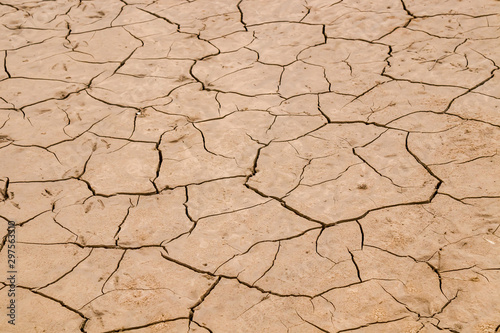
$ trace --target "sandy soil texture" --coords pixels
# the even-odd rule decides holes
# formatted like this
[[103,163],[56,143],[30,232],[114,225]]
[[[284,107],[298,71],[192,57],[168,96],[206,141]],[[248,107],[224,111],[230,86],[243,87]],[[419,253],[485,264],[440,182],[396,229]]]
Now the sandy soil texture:
[[427,333],[445,332],[500,333],[500,0],[0,0],[0,319],[0,332],[263,333],[366,332]]

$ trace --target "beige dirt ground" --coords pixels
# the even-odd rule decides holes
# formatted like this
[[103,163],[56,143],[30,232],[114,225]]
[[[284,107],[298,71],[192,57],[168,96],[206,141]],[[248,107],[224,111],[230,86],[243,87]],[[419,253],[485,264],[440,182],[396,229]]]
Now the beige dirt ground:
[[[500,332],[500,1],[496,0],[60,0],[0,0],[0,302],[0,332],[6,332],[256,333],[371,332],[477,332]],[[15,303],[15,327],[10,322],[8,304]],[[9,222],[17,225],[9,237]],[[9,284],[14,269],[15,289]]]

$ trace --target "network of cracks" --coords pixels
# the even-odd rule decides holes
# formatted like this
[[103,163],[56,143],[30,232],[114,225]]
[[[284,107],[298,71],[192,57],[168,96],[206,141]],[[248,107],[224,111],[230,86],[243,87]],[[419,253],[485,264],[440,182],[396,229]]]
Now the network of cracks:
[[[64,0],[38,1],[0,0],[0,160],[0,267],[8,272],[7,233],[9,220],[16,224],[16,252],[19,260],[16,301],[20,308],[15,328],[4,317],[0,322],[1,332],[352,332],[500,332],[500,155],[500,2],[496,0],[338,0],[121,0]],[[1,299],[6,299],[10,283],[2,272],[0,288]]]

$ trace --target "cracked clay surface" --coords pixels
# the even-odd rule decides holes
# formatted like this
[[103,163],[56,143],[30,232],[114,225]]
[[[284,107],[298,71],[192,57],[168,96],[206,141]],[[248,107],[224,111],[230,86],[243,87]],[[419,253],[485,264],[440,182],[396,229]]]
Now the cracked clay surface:
[[0,0],[0,133],[0,308],[6,309],[9,289],[7,251],[8,221],[16,223],[17,287],[16,291],[17,317],[13,327],[1,310],[0,332],[260,333],[369,332],[435,333],[440,332],[500,333],[500,5],[498,0],[79,0]]

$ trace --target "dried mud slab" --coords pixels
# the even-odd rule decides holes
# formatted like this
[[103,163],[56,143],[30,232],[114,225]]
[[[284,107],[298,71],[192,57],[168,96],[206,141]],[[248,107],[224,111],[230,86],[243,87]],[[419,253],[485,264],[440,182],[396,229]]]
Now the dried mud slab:
[[[5,315],[0,321],[0,332],[175,333],[252,332],[472,332],[493,333],[500,332],[500,155],[500,42],[500,2],[496,0],[394,0],[384,1],[362,0],[198,0],[20,1],[0,1],[0,271],[0,303],[4,309],[15,299],[15,327]],[[15,230],[15,270],[9,260],[13,226]],[[11,294],[11,273],[16,276],[15,297]]]

